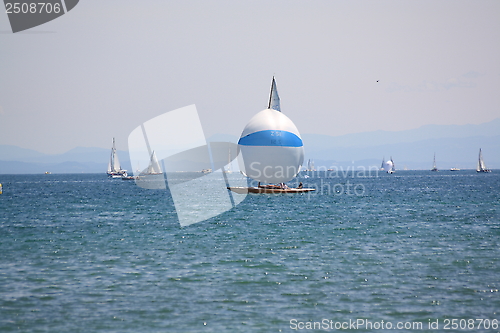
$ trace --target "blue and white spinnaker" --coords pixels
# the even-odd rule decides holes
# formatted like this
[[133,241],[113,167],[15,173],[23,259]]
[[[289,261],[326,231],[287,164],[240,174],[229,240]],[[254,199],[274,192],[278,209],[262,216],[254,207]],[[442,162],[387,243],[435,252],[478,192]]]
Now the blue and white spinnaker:
[[244,129],[239,140],[238,145],[241,155],[240,166],[244,174],[248,177],[260,182],[267,183],[284,183],[290,180],[298,174],[302,165],[304,158],[304,154],[303,143],[297,128],[291,120],[280,111],[280,102],[274,77],[273,78],[268,108],[256,114],[249,122]]

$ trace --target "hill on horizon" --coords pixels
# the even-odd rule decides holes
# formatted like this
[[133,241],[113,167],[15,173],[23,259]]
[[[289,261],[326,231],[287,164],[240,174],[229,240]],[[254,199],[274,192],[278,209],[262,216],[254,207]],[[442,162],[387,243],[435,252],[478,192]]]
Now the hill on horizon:
[[311,134],[302,134],[306,153],[306,159],[314,159],[317,165],[323,165],[327,167],[333,165],[352,165],[352,161],[356,163],[368,163],[376,165],[380,165],[383,158],[387,160],[392,156],[397,166],[401,169],[405,166],[411,169],[431,169],[434,154],[436,154],[438,168],[447,169],[453,167],[474,169],[477,163],[479,148],[483,149],[484,157],[488,168],[500,168],[500,117],[489,122],[476,125],[425,125],[416,129],[401,131],[374,131],[333,137],[325,135]]
[[[453,167],[472,169],[476,167],[479,148],[483,148],[483,153],[487,167],[494,169],[500,167],[500,117],[489,122],[476,125],[425,125],[415,129],[400,131],[376,131],[334,136],[318,134],[303,134],[302,138],[305,146],[305,162],[309,159],[314,160],[316,167],[346,166],[380,166],[382,159],[393,158],[397,168],[422,169],[431,169],[434,153],[436,155],[438,169],[447,169]],[[90,147],[76,147],[62,154],[52,155],[10,145],[0,145],[0,174],[25,173],[43,173],[47,171],[55,173],[95,173],[106,172],[110,151],[109,149]],[[216,134],[206,140],[210,142],[222,141],[237,142],[239,137],[226,134]],[[127,151],[117,151],[122,167],[128,170],[132,169]]]

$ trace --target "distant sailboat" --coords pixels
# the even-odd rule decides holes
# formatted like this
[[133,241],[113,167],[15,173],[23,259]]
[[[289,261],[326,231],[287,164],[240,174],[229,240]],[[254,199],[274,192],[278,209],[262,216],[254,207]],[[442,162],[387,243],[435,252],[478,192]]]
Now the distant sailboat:
[[433,169],[432,167],[431,171],[438,171],[438,169],[436,165],[436,161],[435,154],[434,154]]
[[228,152],[228,159],[227,168],[228,169],[224,168],[223,172],[229,174],[233,173],[232,172],[232,168],[231,161],[232,163],[231,154],[231,148],[229,145]]
[[147,169],[145,173],[147,175],[153,175],[162,174],[162,171],[157,158],[154,149],[153,151],[150,158],[150,162]]
[[314,161],[310,159],[308,161],[307,171],[316,171],[314,163]]
[[486,172],[491,172],[491,170],[487,169],[484,162],[482,154],[482,150],[480,148],[479,153],[479,155],[477,168],[476,171],[479,172],[488,173]]
[[[227,187],[237,193],[301,193],[315,190],[304,188],[300,185],[296,188],[290,188],[284,184],[297,175],[302,165],[304,157],[303,143],[297,128],[291,120],[281,112],[279,98],[274,77],[273,77],[269,99],[268,108],[256,114],[245,127],[238,142],[238,147],[241,153],[240,164],[241,172],[248,177],[260,183],[255,187]],[[261,183],[274,184],[272,185],[261,185]]]
[[394,162],[392,158],[392,156],[389,161],[384,162],[383,167],[383,168],[387,173],[391,174],[395,172],[395,167]]
[[147,168],[142,172],[138,170],[139,176],[128,176],[126,175],[122,177],[122,180],[136,180],[141,181],[143,185],[145,182],[154,183],[164,181],[163,173],[157,158],[155,151],[153,150],[150,156],[150,160]]
[[122,169],[119,161],[115,145],[115,138],[113,138],[113,143],[111,151],[110,160],[109,160],[107,173],[108,177],[113,178],[120,178],[128,176],[126,170]]
[[385,157],[383,157],[380,169],[380,171],[384,171],[385,167]]

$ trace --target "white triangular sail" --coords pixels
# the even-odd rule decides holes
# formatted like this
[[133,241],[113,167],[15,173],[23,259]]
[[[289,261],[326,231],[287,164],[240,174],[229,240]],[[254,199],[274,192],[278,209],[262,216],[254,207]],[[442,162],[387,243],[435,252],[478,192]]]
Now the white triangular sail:
[[482,154],[482,150],[480,148],[479,153],[478,162],[476,171],[479,172],[490,172],[490,170],[486,168]]
[[276,85],[275,78],[273,77],[271,88],[270,96],[268,105],[268,109],[276,110],[281,112],[280,105],[280,101]]
[[113,154],[113,172],[120,172],[122,170],[121,167],[118,156],[116,150],[117,149],[114,149]]
[[112,172],[112,157],[111,157],[109,162],[108,163],[107,174],[113,173]]
[[314,163],[314,161],[310,159],[308,161],[308,167],[307,165],[308,171],[316,171]]
[[161,174],[162,172],[162,171],[155,153],[154,150],[151,155],[150,162],[147,169],[146,173],[149,174]]

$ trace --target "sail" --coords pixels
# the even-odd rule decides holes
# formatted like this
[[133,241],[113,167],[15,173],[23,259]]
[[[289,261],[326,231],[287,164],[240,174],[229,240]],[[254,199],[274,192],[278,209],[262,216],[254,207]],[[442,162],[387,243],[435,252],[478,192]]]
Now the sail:
[[118,156],[116,150],[117,149],[114,149],[113,154],[113,172],[120,172],[122,170],[121,167]]
[[480,148],[479,153],[478,161],[476,171],[478,171],[478,172],[482,171],[482,164],[483,166],[484,162],[482,162],[482,152]]
[[389,161],[384,162],[384,170],[388,173],[392,173],[393,171],[393,163],[390,159]]
[[490,172],[490,170],[486,168],[486,166],[484,162],[482,154],[482,150],[480,148],[479,152],[478,163],[476,171],[479,172]]
[[107,173],[109,174],[112,173],[112,157],[111,157],[109,162],[108,163]]
[[155,153],[154,150],[151,155],[150,162],[147,169],[146,173],[149,174],[161,174],[162,172],[162,171]]
[[121,166],[118,157],[115,145],[115,138],[113,138],[113,143],[110,156],[110,160],[108,164],[108,173],[117,173],[121,171]]
[[308,171],[315,171],[314,161],[310,159],[308,161]]
[[273,76],[269,108],[258,113],[251,119],[244,129],[238,143],[238,147],[241,153],[240,165],[242,173],[248,177],[260,182],[269,183],[283,183],[288,181],[295,177],[300,170],[304,159],[303,143],[298,130],[293,122],[279,110],[279,99],[277,96],[276,84]]
[[268,105],[268,109],[276,110],[281,112],[280,107],[280,101],[276,85],[275,78],[273,77],[271,88],[270,96]]
[[380,171],[384,170],[385,164],[385,157],[383,157],[381,164],[380,170],[382,170]]

